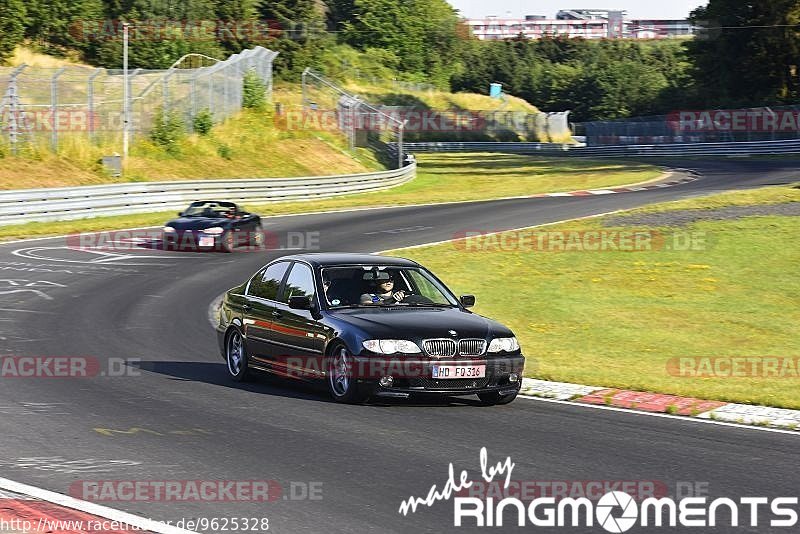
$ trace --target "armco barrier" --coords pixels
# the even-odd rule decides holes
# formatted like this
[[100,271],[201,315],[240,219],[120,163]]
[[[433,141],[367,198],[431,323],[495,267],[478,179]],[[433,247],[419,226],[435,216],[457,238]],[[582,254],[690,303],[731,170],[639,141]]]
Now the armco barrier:
[[527,154],[540,154],[576,157],[602,158],[607,157],[682,157],[770,155],[775,154],[800,154],[800,139],[779,141],[708,143],[601,146],[592,147],[580,145],[536,143],[450,142],[420,143],[405,143],[405,150],[410,153],[435,152],[497,152]]
[[162,211],[184,208],[188,203],[196,200],[219,199],[237,202],[258,203],[325,198],[344,194],[374,191],[396,186],[413,179],[416,173],[416,165],[412,164],[400,169],[362,174],[276,179],[241,179],[162,182],[148,182],[79,187],[0,191],[0,225],[63,220]]

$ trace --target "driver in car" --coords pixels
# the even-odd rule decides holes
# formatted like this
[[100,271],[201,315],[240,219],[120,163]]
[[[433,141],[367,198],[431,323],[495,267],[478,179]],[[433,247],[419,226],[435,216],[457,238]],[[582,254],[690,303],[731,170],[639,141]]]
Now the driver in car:
[[360,296],[360,304],[393,304],[402,302],[406,295],[403,290],[394,291],[394,280],[389,273],[383,272],[378,272],[374,280],[370,280],[371,291]]

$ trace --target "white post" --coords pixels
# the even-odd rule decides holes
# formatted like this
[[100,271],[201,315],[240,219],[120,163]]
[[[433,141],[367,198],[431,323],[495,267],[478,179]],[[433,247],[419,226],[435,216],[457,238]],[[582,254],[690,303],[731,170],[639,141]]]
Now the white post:
[[123,162],[127,160],[129,146],[129,122],[130,116],[129,101],[128,70],[128,54],[129,32],[129,23],[123,23]]

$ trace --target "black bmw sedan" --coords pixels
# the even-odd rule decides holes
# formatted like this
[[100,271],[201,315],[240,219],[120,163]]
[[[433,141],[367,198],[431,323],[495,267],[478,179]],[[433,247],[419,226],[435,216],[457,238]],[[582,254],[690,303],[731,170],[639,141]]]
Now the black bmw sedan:
[[163,229],[163,245],[165,250],[218,250],[231,253],[235,247],[245,245],[260,247],[264,242],[260,216],[244,211],[234,203],[223,201],[197,201],[190,204],[187,209],[178,214],[179,218],[167,222]]
[[221,303],[217,329],[219,346],[230,376],[237,381],[247,380],[255,369],[294,379],[325,381],[332,397],[339,402],[356,403],[379,397],[407,398],[417,393],[447,396],[477,395],[484,404],[507,404],[515,399],[520,388],[524,359],[514,334],[503,325],[469,311],[476,298],[468,294],[458,298],[434,275],[417,263],[406,259],[368,255],[332,253],[284,256],[263,267],[246,282],[226,292]]

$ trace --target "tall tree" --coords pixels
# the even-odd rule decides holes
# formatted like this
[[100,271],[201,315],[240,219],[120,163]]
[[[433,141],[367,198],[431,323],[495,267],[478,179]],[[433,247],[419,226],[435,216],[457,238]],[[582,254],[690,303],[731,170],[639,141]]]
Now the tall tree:
[[756,2],[743,2],[739,0],[710,0],[707,6],[698,9],[692,13],[692,21],[702,29],[697,38],[686,45],[695,64],[694,75],[707,105],[760,105],[794,101],[800,96],[798,67],[800,52],[800,3],[796,0],[760,0]]
[[21,0],[0,0],[0,64],[13,54],[15,48],[22,40],[24,36],[26,13],[25,3]]
[[316,65],[326,40],[324,34],[325,4],[314,0],[271,0],[260,5],[259,14],[263,20],[268,21],[269,25],[277,30],[276,36],[266,43],[272,49],[280,52],[275,65],[278,76],[296,78],[304,68]]
[[213,0],[188,0],[181,2],[170,0],[126,0],[122,2],[107,3],[106,17],[110,25],[109,32],[99,31],[92,49],[87,54],[91,60],[104,67],[117,68],[121,65],[122,51],[121,29],[117,22],[126,21],[131,23],[129,56],[130,66],[134,68],[167,68],[184,55],[190,53],[199,53],[218,58],[224,57],[225,53],[218,39],[216,5]]
[[461,43],[459,36],[459,20],[455,11],[445,0],[408,0],[401,2],[394,0],[354,0],[349,20],[341,20],[344,41],[358,49],[383,48],[397,55],[400,59],[400,70],[407,73],[414,73],[440,86],[447,86],[451,76],[459,70],[459,55]]
[[40,46],[46,51],[52,53],[58,53],[73,49],[84,51],[91,47],[92,35],[102,24],[104,6],[102,0],[27,0],[28,18],[26,36]]

